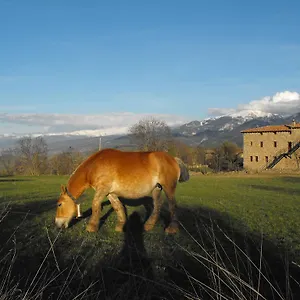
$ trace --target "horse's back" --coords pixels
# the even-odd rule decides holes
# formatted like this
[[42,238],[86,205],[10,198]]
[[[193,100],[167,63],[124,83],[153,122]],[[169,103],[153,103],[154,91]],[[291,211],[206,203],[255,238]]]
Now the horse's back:
[[177,181],[180,175],[180,169],[175,159],[165,152],[138,152],[122,151],[114,149],[105,149],[98,152],[91,157],[90,161],[86,161],[93,176],[102,175],[113,179],[110,180],[118,180],[118,182],[126,182],[131,185],[135,182],[142,184],[147,182],[162,181],[166,182],[170,180]]

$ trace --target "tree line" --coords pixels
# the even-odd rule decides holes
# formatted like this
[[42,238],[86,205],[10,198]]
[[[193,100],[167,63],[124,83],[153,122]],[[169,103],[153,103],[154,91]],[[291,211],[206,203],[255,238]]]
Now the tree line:
[[24,137],[17,140],[16,147],[2,151],[0,157],[0,168],[2,175],[34,175],[36,176],[46,174],[67,175],[72,173],[79,163],[81,163],[86,156],[82,152],[74,151],[71,147],[67,150],[50,156],[47,143],[43,137],[31,138],[33,137]]
[[[166,151],[171,155],[181,158],[186,165],[192,170],[205,173],[210,170],[214,172],[225,171],[232,171],[242,169],[241,149],[236,144],[228,142],[223,143],[217,147],[208,149],[201,146],[190,146],[178,140],[174,140],[172,136],[170,127],[163,121],[153,118],[149,118],[140,121],[129,128],[129,135],[137,151]],[[18,140],[14,148],[3,150],[0,155],[0,173],[3,175],[34,175],[36,176],[45,174],[66,175],[71,174],[80,163],[90,155],[90,153],[82,153],[71,148],[56,154],[49,155],[48,146],[43,137],[24,137]]]
[[178,140],[174,140],[172,136],[170,127],[163,121],[152,118],[142,120],[130,127],[129,132],[137,146],[138,150],[145,151],[167,151],[172,155],[181,158],[185,164],[187,164],[192,170],[206,172],[209,170],[216,172],[225,171],[237,171],[243,169],[243,160],[241,155],[242,151],[235,143],[229,142],[224,142],[220,145],[216,147],[207,149],[200,145],[192,147]]

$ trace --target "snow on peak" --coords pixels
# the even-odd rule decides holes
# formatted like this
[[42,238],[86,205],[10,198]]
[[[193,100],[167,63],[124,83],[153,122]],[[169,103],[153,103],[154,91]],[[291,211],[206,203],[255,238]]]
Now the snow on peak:
[[247,119],[255,118],[268,117],[272,117],[274,114],[258,110],[243,110],[239,111],[236,112],[226,115],[235,118],[241,117]]
[[124,135],[127,133],[128,129],[128,127],[109,127],[104,129],[86,130],[80,130],[69,132],[65,132],[55,133],[43,134],[46,135],[64,135],[83,136],[87,136],[94,137],[106,135]]

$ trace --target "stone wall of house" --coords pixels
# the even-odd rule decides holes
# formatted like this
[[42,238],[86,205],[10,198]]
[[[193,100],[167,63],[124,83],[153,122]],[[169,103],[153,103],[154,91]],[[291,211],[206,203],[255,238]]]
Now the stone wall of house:
[[[292,132],[268,132],[244,133],[243,139],[244,143],[244,151],[243,155],[244,159],[244,168],[247,170],[263,170],[269,164],[274,160],[275,156],[279,156],[281,153],[288,152],[290,142],[292,148],[296,143],[300,142],[300,128],[292,129]],[[300,148],[292,155],[292,158],[283,158],[278,164],[273,167],[274,170],[295,170],[299,169],[300,161]]]

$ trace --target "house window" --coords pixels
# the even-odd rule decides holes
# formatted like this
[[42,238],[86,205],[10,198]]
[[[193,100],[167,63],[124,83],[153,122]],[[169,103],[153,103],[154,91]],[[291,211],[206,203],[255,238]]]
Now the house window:
[[276,149],[277,145],[277,141],[274,141],[274,146]]
[[259,133],[262,135],[263,135],[263,132]]
[[250,156],[250,160],[252,163],[253,159],[253,156]]
[[257,163],[258,161],[258,156],[255,157],[256,161]]
[[266,157],[265,155],[265,160],[267,164],[269,160],[267,155]]
[[292,142],[288,142],[288,151],[291,150],[292,146]]
[[252,140],[251,142],[250,140],[250,146],[254,145],[253,144]]
[[260,147],[263,147],[263,141],[260,142]]

